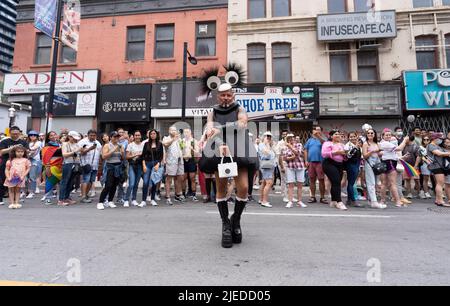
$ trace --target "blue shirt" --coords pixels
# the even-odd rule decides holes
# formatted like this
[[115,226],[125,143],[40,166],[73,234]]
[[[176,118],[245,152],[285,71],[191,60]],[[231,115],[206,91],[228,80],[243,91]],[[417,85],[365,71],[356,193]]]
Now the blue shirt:
[[307,150],[308,156],[308,162],[322,162],[323,160],[321,152],[322,148],[322,144],[320,140],[316,138],[312,137],[306,143],[304,147],[305,150]]

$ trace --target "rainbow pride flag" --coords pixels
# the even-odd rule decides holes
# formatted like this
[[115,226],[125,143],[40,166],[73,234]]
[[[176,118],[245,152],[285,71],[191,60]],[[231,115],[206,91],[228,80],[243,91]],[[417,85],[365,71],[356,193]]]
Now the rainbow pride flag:
[[400,160],[400,161],[403,166],[408,177],[416,177],[420,176],[420,172],[412,166],[412,165],[405,161],[401,159]]

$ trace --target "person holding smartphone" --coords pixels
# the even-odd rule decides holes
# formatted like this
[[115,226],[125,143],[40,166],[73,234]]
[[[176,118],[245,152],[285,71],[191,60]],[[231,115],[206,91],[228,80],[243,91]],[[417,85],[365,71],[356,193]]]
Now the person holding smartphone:
[[101,145],[97,138],[97,132],[94,130],[88,130],[88,137],[80,140],[79,145],[81,148],[80,152],[81,158],[82,171],[81,182],[81,203],[92,203],[92,201],[88,196],[91,190],[92,186],[96,179],[98,171],[99,166],[99,162],[101,154]]

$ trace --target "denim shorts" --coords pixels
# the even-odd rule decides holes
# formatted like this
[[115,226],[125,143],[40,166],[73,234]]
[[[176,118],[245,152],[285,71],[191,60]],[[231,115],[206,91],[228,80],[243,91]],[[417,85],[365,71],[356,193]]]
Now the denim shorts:
[[261,179],[264,180],[273,180],[274,171],[273,167],[272,169],[260,169],[261,173]]
[[305,181],[305,169],[300,169],[286,168],[286,182],[287,184],[296,183],[304,183]]
[[89,183],[94,183],[96,179],[98,171],[99,170],[92,170],[90,173],[86,174],[82,174],[82,183],[88,184]]

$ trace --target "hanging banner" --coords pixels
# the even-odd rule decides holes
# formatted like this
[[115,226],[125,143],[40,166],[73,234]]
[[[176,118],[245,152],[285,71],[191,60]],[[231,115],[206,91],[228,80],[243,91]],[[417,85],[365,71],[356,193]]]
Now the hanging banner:
[[62,23],[62,42],[67,46],[73,49],[73,50],[78,51],[79,35],[81,19],[81,13],[80,4],[79,0],[69,0],[64,6],[63,18]]
[[53,37],[56,25],[57,5],[57,0],[35,0],[35,20],[34,24],[36,28],[48,36]]

